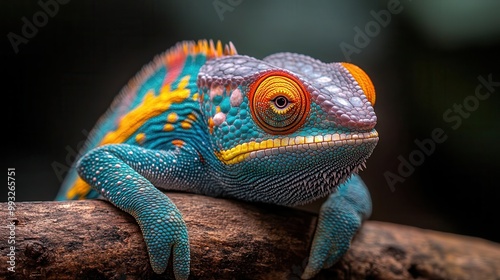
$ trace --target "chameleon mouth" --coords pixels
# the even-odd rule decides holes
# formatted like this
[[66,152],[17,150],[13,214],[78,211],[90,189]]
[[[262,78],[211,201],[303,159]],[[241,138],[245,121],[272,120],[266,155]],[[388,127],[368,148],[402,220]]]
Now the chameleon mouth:
[[287,137],[274,139],[270,139],[258,142],[256,141],[240,144],[230,149],[221,151],[217,153],[217,157],[223,162],[228,165],[239,163],[248,158],[252,159],[298,151],[315,150],[325,148],[348,146],[357,146],[368,143],[376,143],[378,140],[378,132],[374,130],[370,132],[360,133],[339,133],[316,136],[307,136]]

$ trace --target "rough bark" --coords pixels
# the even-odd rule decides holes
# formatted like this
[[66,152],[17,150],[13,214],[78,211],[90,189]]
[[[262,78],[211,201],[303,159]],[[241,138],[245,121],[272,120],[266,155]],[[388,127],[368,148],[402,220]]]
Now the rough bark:
[[[17,203],[15,213],[11,216],[4,210],[0,215],[6,225],[14,218],[15,230],[2,226],[0,230],[0,259],[0,278],[5,279],[169,279],[173,277],[171,264],[164,275],[157,275],[152,272],[140,230],[132,217],[103,200],[63,202],[31,202]],[[300,210],[274,206],[253,204],[190,194],[170,193],[171,198],[182,212],[188,226],[191,248],[191,279],[298,279],[304,267],[316,223],[316,214]],[[334,267],[323,271],[316,279],[500,279],[500,244],[476,238],[375,221],[367,221],[355,238],[350,250]],[[12,244],[7,243],[15,237],[15,273],[8,270]],[[1,209],[8,209],[7,203],[0,203]]]

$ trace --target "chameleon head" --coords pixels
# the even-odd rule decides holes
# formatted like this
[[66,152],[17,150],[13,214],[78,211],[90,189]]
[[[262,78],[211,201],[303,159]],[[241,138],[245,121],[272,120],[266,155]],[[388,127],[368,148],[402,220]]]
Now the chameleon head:
[[329,194],[341,183],[363,166],[377,144],[378,135],[374,128],[377,119],[372,106],[375,102],[375,90],[368,76],[357,66],[346,63],[324,63],[307,56],[289,53],[278,53],[260,60],[246,56],[235,55],[208,61],[200,70],[198,77],[202,110],[216,154],[227,177],[222,176],[221,180],[232,180],[230,185],[237,184],[239,191],[232,194],[244,193],[246,200],[278,203],[285,205],[303,204]]

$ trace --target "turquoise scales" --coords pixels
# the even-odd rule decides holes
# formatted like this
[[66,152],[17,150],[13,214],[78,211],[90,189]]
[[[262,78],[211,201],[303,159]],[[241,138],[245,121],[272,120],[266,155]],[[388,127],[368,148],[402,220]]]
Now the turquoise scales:
[[352,237],[371,211],[371,202],[368,191],[357,173],[375,148],[379,136],[375,130],[376,116],[372,107],[375,101],[375,91],[369,78],[360,68],[348,63],[323,63],[307,56],[289,53],[277,53],[261,60],[237,54],[232,44],[225,46],[202,40],[198,42],[182,42],[154,60],[132,79],[93,130],[75,170],[67,176],[57,199],[75,199],[102,196],[121,209],[134,216],[141,228],[148,250],[152,268],[157,273],[163,273],[172,254],[174,273],[177,279],[186,279],[189,274],[190,253],[187,230],[180,212],[167,196],[157,189],[179,190],[207,195],[293,206],[329,196],[322,208],[308,263],[302,277],[311,278],[323,268],[333,265],[348,249]]

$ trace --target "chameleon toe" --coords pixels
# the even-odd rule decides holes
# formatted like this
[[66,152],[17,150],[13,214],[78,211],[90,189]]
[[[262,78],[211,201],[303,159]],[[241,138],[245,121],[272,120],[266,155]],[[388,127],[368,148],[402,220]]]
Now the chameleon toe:
[[302,276],[305,279],[309,279],[315,276],[321,269],[330,267],[335,263],[346,253],[350,246],[352,239],[361,225],[363,220],[371,213],[371,203],[366,201],[369,196],[368,190],[356,174],[339,187],[337,191],[333,193],[321,207],[318,223],[311,248],[308,264]]
[[174,274],[177,280],[183,280],[188,278],[190,271],[190,261],[189,244],[187,238],[183,242],[175,243],[173,250],[173,258]]
[[[158,211],[154,210],[146,212],[138,217],[138,222],[141,228],[148,250],[151,265],[155,273],[161,274],[166,270],[169,258],[173,255],[174,261],[174,271],[177,280],[186,278],[189,273],[189,269],[190,257],[188,236],[186,227],[178,210],[173,209],[165,210],[170,207],[162,207],[165,211]],[[166,214],[157,214],[162,212]],[[182,250],[177,249],[182,247]]]

